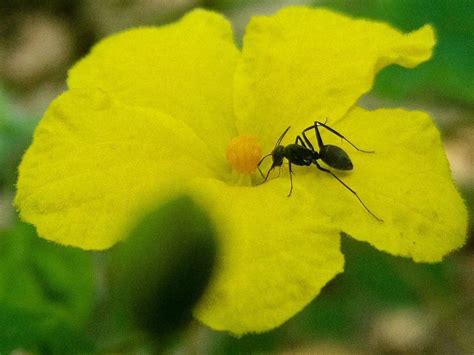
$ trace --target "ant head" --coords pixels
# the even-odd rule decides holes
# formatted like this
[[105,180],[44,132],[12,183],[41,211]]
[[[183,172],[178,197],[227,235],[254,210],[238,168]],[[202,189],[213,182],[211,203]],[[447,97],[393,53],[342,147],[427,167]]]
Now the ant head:
[[284,151],[284,146],[280,145],[284,137],[291,127],[289,125],[284,132],[282,134],[277,141],[273,150],[271,154],[272,156],[273,161],[272,168],[283,165]]
[[270,154],[265,155],[260,161],[257,166],[263,178],[264,176],[260,169],[260,166],[265,159],[266,158],[270,156],[272,157],[272,165],[268,172],[266,177],[265,178],[265,182],[268,177],[269,172],[274,168],[282,165],[283,163],[284,155],[284,151],[285,147],[281,145],[281,142],[286,134],[290,128],[290,126],[286,128],[286,129],[282,134],[277,141],[273,150]]
[[271,152],[273,162],[272,164],[272,168],[275,167],[280,166],[283,164],[284,152],[284,146],[280,145],[278,145],[273,149],[272,154]]

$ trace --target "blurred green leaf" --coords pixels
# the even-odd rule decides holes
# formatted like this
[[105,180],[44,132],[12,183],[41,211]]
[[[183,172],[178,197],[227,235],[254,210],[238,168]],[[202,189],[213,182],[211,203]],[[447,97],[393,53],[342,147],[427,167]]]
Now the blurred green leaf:
[[[284,327],[280,327],[271,331],[259,334],[248,334],[238,338],[225,333],[214,333],[212,348],[210,354],[218,355],[223,354],[229,355],[250,354],[268,354],[272,353],[277,349],[283,349],[286,341],[288,341]],[[291,341],[298,341],[294,337]]]
[[85,352],[92,349],[83,329],[91,313],[94,293],[94,279],[91,255],[78,249],[69,248],[48,242],[37,237],[33,227],[18,221],[11,230],[0,232],[0,352],[7,352],[17,348],[21,348],[37,352],[56,353]]
[[215,230],[205,212],[186,196],[180,196],[150,211],[137,223],[124,243],[116,246],[112,253],[113,293],[141,328],[156,335],[166,335],[180,329],[191,320],[191,312],[207,286],[211,276],[216,256]]
[[326,6],[356,16],[385,21],[404,31],[412,31],[430,22],[435,28],[437,36],[437,45],[432,59],[414,69],[407,69],[395,66],[384,69],[378,76],[375,85],[374,92],[393,99],[402,100],[418,97],[435,99],[440,98],[447,100],[468,104],[474,104],[474,74],[473,68],[474,49],[474,2],[470,0],[361,0],[355,1],[328,0],[315,2],[315,6]]
[[239,1],[233,0],[201,0],[201,6],[221,11],[229,11],[242,8],[249,5],[268,2],[269,1],[255,0],[237,0]]
[[[468,223],[469,223],[468,232],[470,236],[468,239],[467,243],[472,242],[470,243],[474,245],[474,218],[472,218],[473,215],[474,217],[474,185],[470,184],[472,185],[465,186],[461,191],[462,196],[468,209],[469,213],[471,217],[469,220]],[[474,250],[472,247],[471,251]]]
[[289,322],[289,326],[294,327],[298,333],[319,338],[333,338],[346,341],[356,338],[365,325],[370,323],[370,317],[384,310],[408,306],[421,307],[428,307],[434,304],[443,305],[450,305],[456,302],[459,275],[449,258],[439,264],[418,264],[406,258],[395,257],[379,251],[369,245],[346,236],[342,240],[342,250],[346,259],[345,272],[329,283],[322,292],[304,311]]
[[13,183],[16,179],[16,169],[24,152],[30,143],[34,128],[38,120],[36,119],[21,117],[12,113],[10,107],[7,97],[0,88],[0,187],[7,185],[13,186]]
[[3,91],[0,86],[0,117],[5,117],[7,113],[7,100],[5,95]]

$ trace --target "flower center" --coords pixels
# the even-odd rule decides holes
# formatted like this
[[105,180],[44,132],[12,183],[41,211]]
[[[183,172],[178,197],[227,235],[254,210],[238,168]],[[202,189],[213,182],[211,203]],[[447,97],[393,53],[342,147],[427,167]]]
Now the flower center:
[[257,165],[262,156],[262,152],[260,144],[255,136],[244,135],[242,136],[234,137],[229,143],[226,150],[226,156],[229,163],[236,172],[247,174],[251,174],[257,169]]

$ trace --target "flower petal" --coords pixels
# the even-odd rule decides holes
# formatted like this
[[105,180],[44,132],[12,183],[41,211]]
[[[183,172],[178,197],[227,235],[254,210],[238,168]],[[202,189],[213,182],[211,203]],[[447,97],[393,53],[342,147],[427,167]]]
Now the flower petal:
[[76,89],[65,93],[53,102],[35,132],[33,142],[24,157],[19,169],[16,203],[23,219],[35,225],[40,236],[64,244],[77,246],[87,249],[105,249],[122,237],[125,228],[139,207],[144,207],[148,201],[170,193],[191,176],[212,176],[212,156],[204,142],[197,138],[189,127],[156,110],[127,106],[116,101],[100,90]]
[[322,130],[324,144],[334,144],[342,147],[349,155],[354,165],[354,170],[346,173],[333,170],[341,179],[357,192],[364,202],[383,222],[376,221],[362,206],[352,194],[327,173],[317,171],[297,176],[296,183],[304,185],[306,189],[319,196],[321,209],[332,216],[334,223],[340,226],[342,230],[359,240],[368,242],[377,248],[395,255],[412,257],[415,261],[426,262],[440,261],[446,254],[462,246],[466,238],[467,214],[464,204],[453,183],[439,132],[428,115],[422,112],[384,109],[371,112],[355,107],[343,119],[331,126],[362,149],[375,150],[373,154],[356,151],[345,142],[331,134]]
[[201,196],[201,200],[206,201],[216,223],[221,240],[216,276],[195,314],[197,318],[207,325],[218,330],[226,330],[238,335],[250,332],[261,332],[278,326],[299,311],[316,296],[324,285],[343,269],[343,256],[340,251],[340,234],[329,222],[328,218],[307,209],[312,196],[290,199],[286,196],[290,183],[285,179],[280,179],[271,185],[267,184],[257,187],[229,186],[216,180],[201,179],[194,182],[196,194]]
[[323,9],[313,9],[301,7],[289,7],[270,17],[263,16],[253,18],[247,28],[244,40],[242,58],[237,68],[235,89],[235,103],[237,118],[237,126],[241,134],[251,134],[261,137],[265,137],[264,150],[271,149],[277,138],[289,124],[298,132],[315,120],[338,119],[357,101],[359,97],[371,89],[376,72],[393,63],[408,67],[412,67],[430,58],[434,40],[433,30],[429,25],[409,34],[402,34],[385,24],[367,20],[357,20]]
[[72,68],[69,74],[68,85],[73,88],[82,87],[100,88],[126,104],[154,108],[181,120],[194,129],[200,137],[205,138],[218,158],[225,161],[225,149],[229,141],[235,134],[232,99],[233,79],[236,62],[240,54],[234,44],[230,24],[224,17],[212,12],[195,9],[176,23],[158,28],[142,28],[130,30],[107,38],[94,47],[91,53]]

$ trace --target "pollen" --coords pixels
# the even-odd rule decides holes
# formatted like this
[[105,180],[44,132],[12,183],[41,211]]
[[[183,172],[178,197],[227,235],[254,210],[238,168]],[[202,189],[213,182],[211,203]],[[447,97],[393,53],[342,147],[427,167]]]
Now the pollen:
[[243,136],[234,137],[229,143],[226,150],[226,156],[229,163],[236,172],[247,174],[251,174],[257,169],[257,165],[262,155],[261,147],[256,137],[248,135],[241,135]]

